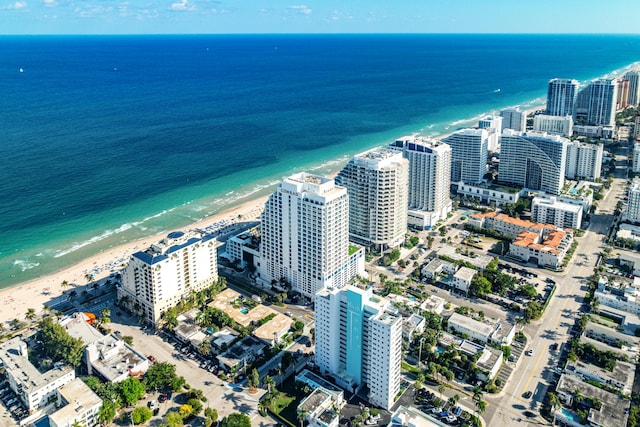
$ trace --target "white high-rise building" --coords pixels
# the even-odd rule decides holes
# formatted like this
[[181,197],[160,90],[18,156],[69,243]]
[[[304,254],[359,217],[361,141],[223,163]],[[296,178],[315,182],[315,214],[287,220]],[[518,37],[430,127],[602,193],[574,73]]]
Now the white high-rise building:
[[633,153],[632,164],[632,173],[636,173],[640,172],[640,143],[634,143]]
[[183,232],[177,231],[168,234],[166,238],[152,245],[145,250],[132,254],[128,264],[122,274],[122,285],[117,288],[118,299],[124,302],[132,310],[155,325],[164,313],[192,293],[206,288],[215,283],[218,277],[215,239],[212,235],[195,231]]
[[628,194],[628,198],[627,205],[624,211],[623,218],[627,221],[636,223],[640,222],[640,179],[635,178],[633,181],[629,189]]
[[502,137],[500,162],[498,178],[499,182],[520,186],[535,191],[544,191],[554,195],[560,194],[564,181],[566,162],[566,151],[569,140],[558,136],[532,132],[522,133],[506,130]]
[[400,390],[402,341],[402,318],[386,299],[374,295],[371,288],[363,289],[353,286],[345,289],[326,289],[316,294],[315,305],[315,362],[321,372],[332,375],[339,385],[355,392],[365,385],[369,388],[368,399],[373,405],[388,409],[393,406],[395,397]]
[[576,229],[580,229],[583,213],[582,206],[559,201],[554,197],[547,198],[539,197],[534,197],[531,204],[532,220],[534,222],[544,224],[552,224],[558,227]]
[[497,151],[499,147],[500,138],[503,126],[503,117],[491,115],[479,120],[478,125],[478,129],[486,129],[488,133],[488,151]]
[[628,96],[627,104],[631,106],[637,106],[639,101],[640,89],[640,74],[636,71],[630,71],[624,74],[623,78],[629,81]]
[[407,136],[396,140],[389,148],[402,152],[404,157],[409,161],[409,185],[408,196],[409,202],[408,225],[418,228],[428,228],[434,225],[439,220],[446,217],[451,210],[452,204],[450,197],[450,183],[451,147],[434,139],[416,136]]
[[549,134],[570,137],[573,132],[573,119],[571,115],[563,116],[552,116],[539,114],[534,116],[533,130],[537,132],[545,132]]
[[352,251],[349,244],[349,197],[345,188],[337,185],[333,179],[305,173],[299,173],[284,179],[265,204],[261,219],[261,254],[259,270],[259,280],[264,283],[286,279],[293,289],[310,298],[320,290],[328,286],[340,287],[345,285],[356,275],[364,275],[364,258],[363,251],[354,246]]
[[522,111],[519,107],[510,107],[501,110],[500,115],[502,118],[502,132],[506,129],[510,129],[522,132],[526,131],[526,112]]
[[594,181],[600,177],[603,154],[603,144],[591,144],[574,141],[568,141],[567,146],[565,177],[572,179],[584,179]]
[[546,108],[546,115],[555,116],[564,116],[573,114],[574,103],[578,92],[578,81],[571,79],[564,79],[556,78],[549,81]]
[[584,89],[587,91],[588,106],[586,124],[590,126],[615,126],[615,116],[617,99],[618,83],[612,79],[600,79],[592,82]]
[[464,183],[473,184],[482,182],[487,169],[488,139],[489,135],[486,129],[462,129],[441,140],[452,148],[451,182],[456,183],[463,181]]
[[379,250],[398,246],[403,243],[407,229],[408,189],[409,161],[400,153],[386,148],[378,148],[356,155],[341,171],[336,178],[336,183],[347,188],[349,196],[349,234],[350,240],[368,247],[374,247]]

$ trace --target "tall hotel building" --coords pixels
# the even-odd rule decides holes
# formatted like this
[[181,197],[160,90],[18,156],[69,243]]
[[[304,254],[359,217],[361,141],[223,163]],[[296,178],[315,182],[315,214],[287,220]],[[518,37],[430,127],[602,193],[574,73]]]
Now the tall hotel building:
[[215,282],[218,276],[215,239],[212,235],[195,231],[183,232],[177,231],[171,233],[164,239],[152,245],[145,250],[132,254],[128,264],[122,274],[122,285],[117,288],[118,299],[122,301],[132,310],[155,325],[164,313],[192,293],[207,288]]
[[618,84],[615,80],[609,79],[600,79],[592,82],[584,89],[586,97],[587,108],[586,117],[586,124],[590,126],[614,126],[618,88]]
[[452,148],[451,176],[451,183],[457,183],[461,181],[468,184],[474,184],[482,182],[487,169],[488,140],[489,136],[487,130],[483,129],[462,129],[441,140]]
[[350,257],[349,236],[349,197],[345,188],[336,185],[333,179],[305,173],[300,173],[284,179],[265,204],[261,219],[262,225],[261,256],[259,270],[259,280],[264,283],[270,283],[284,278],[291,284],[293,289],[311,299],[320,290],[328,286],[340,287],[345,285],[356,275],[364,275],[364,250],[354,250]]
[[500,115],[502,118],[502,132],[506,129],[510,129],[523,132],[526,131],[526,112],[522,111],[517,107],[510,107],[501,110]]
[[565,138],[535,132],[521,133],[508,130],[502,136],[500,164],[499,168],[498,181],[507,184],[512,184],[536,191],[543,191],[555,195],[559,195],[564,183],[567,145],[569,141]]
[[630,71],[624,74],[623,79],[629,80],[628,95],[628,99],[627,101],[630,106],[636,106],[638,105],[640,90],[640,74],[636,71]]
[[349,237],[351,241],[369,247],[375,247],[378,251],[399,246],[404,240],[407,227],[409,161],[400,153],[386,148],[378,148],[356,155],[341,171],[335,179],[336,183],[347,188],[349,196]]
[[629,188],[628,193],[628,198],[627,205],[623,214],[623,219],[630,222],[636,223],[640,223],[640,179],[635,178]]
[[315,305],[316,312],[315,321],[315,362],[322,373],[331,375],[339,385],[356,392],[366,385],[368,389],[368,401],[387,410],[393,406],[395,397],[400,391],[402,339],[402,318],[386,299],[374,295],[371,288],[363,289],[352,286],[345,289],[326,289],[316,294]]
[[450,185],[451,147],[434,139],[416,136],[407,136],[395,141],[390,148],[402,152],[404,157],[409,161],[408,220],[409,225],[418,228],[430,228],[440,219],[445,218],[453,206],[450,197]]
[[577,179],[579,178],[594,181],[600,177],[603,154],[603,144],[592,144],[575,141],[571,141],[567,143],[567,149],[565,173],[565,177],[572,179]]
[[572,115],[574,104],[578,91],[578,81],[571,79],[564,79],[556,78],[549,81],[548,88],[546,109],[545,114],[551,116],[561,116]]

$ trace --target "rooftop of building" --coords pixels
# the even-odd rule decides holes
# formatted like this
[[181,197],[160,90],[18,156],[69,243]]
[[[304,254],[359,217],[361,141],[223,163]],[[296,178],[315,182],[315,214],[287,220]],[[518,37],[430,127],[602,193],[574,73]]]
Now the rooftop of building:
[[448,145],[434,138],[418,135],[410,135],[395,140],[390,146],[394,148],[404,148],[411,151],[424,152],[430,152],[434,150],[444,150],[448,149]]
[[484,213],[475,213],[469,216],[478,219],[489,218],[498,221],[500,221],[511,224],[521,227],[539,230],[543,229],[545,225],[526,220],[515,218],[503,213],[493,212],[488,212]]
[[263,342],[252,336],[247,336],[237,342],[224,353],[217,358],[227,366],[234,366],[250,357],[261,353],[266,346]]
[[478,359],[477,358],[476,364],[479,368],[486,371],[490,371],[494,368],[496,364],[501,362],[503,359],[503,352],[500,350],[488,346],[483,348],[482,353]]
[[254,336],[263,340],[269,342],[273,341],[274,336],[280,336],[288,330],[293,322],[293,320],[284,314],[278,313],[272,319],[261,326],[254,330],[253,334]]
[[477,270],[467,267],[463,266],[454,274],[454,277],[463,280],[467,282],[471,282],[471,281],[476,274]]
[[75,370],[71,366],[60,363],[55,364],[53,368],[45,372],[41,372],[29,361],[27,351],[27,343],[17,336],[0,344],[0,359],[3,363],[6,370],[22,385],[23,389],[26,393],[31,393],[36,390],[46,386],[62,377],[67,375]]
[[225,343],[227,346],[239,337],[239,333],[231,328],[229,327],[225,327],[212,334],[212,341],[211,339],[212,344],[218,348],[221,348]]
[[198,243],[203,243],[209,241],[214,240],[215,236],[200,230],[190,230],[186,232],[180,231],[175,231],[170,233],[163,239],[153,244],[146,249],[132,254],[131,257],[136,258],[145,263],[151,265],[168,259],[170,254],[182,249]]
[[332,396],[322,388],[316,388],[306,397],[302,400],[298,406],[298,410],[304,410],[306,414],[311,414],[317,411],[321,407],[329,406],[327,404],[328,400],[332,399]]
[[568,372],[574,372],[578,370],[589,373],[605,380],[612,380],[618,383],[624,384],[630,390],[633,384],[636,369],[635,364],[621,361],[617,361],[613,370],[609,371],[592,364],[578,360],[572,363],[568,363],[565,369]]
[[622,340],[628,343],[631,343],[637,346],[640,342],[640,338],[638,337],[629,335],[615,329],[614,328],[591,321],[589,321],[586,326],[585,329],[586,332],[592,331],[599,334],[603,334],[615,339]]
[[433,311],[437,311],[443,308],[446,301],[442,298],[434,295],[430,295],[421,305],[421,308],[424,310]]
[[628,412],[630,405],[630,401],[619,396],[584,382],[579,378],[573,375],[563,374],[560,378],[557,385],[556,390],[560,393],[573,396],[575,391],[579,389],[582,396],[592,398],[597,398],[602,404],[601,410],[590,410],[589,416],[589,420],[597,425],[604,427],[614,427],[625,426],[627,423]]
[[[125,374],[132,376],[136,376],[144,374],[148,368],[149,363],[146,357],[115,335],[112,334],[105,336],[91,345],[95,347],[97,357],[91,359],[91,365],[104,377],[109,381],[113,381]],[[90,348],[87,352],[91,353]]]
[[75,379],[58,389],[59,394],[62,396],[66,404],[48,417],[54,421],[56,425],[60,426],[65,425],[71,425],[78,416],[90,409],[102,404],[102,399],[98,396],[79,378]]
[[463,183],[463,187],[483,189],[512,194],[519,193],[523,188],[496,184],[494,183],[483,182],[481,183]]
[[532,204],[532,208],[537,205],[543,205],[550,208],[558,209],[563,211],[574,212],[572,213],[577,214],[582,210],[582,206],[578,204],[567,203],[559,200],[554,197],[545,198],[539,197],[534,197]]
[[81,312],[76,312],[61,319],[60,324],[67,332],[72,337],[81,340],[86,345],[90,344],[103,338],[104,335],[88,323],[85,314]]
[[461,129],[457,130],[450,135],[441,140],[446,143],[449,139],[454,139],[458,136],[477,136],[484,135],[485,137],[489,134],[486,129],[469,128],[464,128],[466,129]]
[[495,329],[495,325],[491,325],[487,323],[481,322],[471,318],[458,313],[454,312],[448,320],[449,326],[458,325],[467,329],[472,330],[484,336],[489,337]]
[[436,420],[428,416],[418,409],[407,407],[400,405],[392,415],[389,426],[394,427],[410,426],[413,427],[446,427],[447,425]]
[[266,306],[260,304],[250,310],[242,304],[237,302],[242,297],[241,294],[229,288],[227,288],[215,296],[214,300],[207,305],[211,306],[227,314],[231,317],[239,324],[246,327],[252,323],[257,323],[264,318],[272,313],[277,314],[276,311]]
[[452,346],[467,355],[472,356],[484,350],[484,346],[480,345],[466,339],[461,338],[455,335],[442,331],[438,336],[438,342],[443,346],[447,347]]
[[481,270],[485,269],[486,267],[493,259],[492,257],[485,254],[480,253],[476,253],[476,256],[473,258],[466,256],[456,252],[456,247],[449,245],[447,245],[438,250],[438,255],[447,257],[454,260],[459,260],[467,262]]
[[295,377],[296,381],[300,381],[310,385],[312,387],[320,387],[331,393],[343,393],[343,390],[332,383],[328,381],[316,374],[312,372],[307,369],[304,369]]

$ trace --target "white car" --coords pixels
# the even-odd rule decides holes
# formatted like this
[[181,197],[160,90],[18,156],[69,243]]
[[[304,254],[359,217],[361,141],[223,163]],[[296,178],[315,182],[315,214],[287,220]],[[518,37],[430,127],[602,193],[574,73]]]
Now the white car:
[[533,349],[530,349],[528,350],[524,353],[528,356],[532,356],[534,353]]

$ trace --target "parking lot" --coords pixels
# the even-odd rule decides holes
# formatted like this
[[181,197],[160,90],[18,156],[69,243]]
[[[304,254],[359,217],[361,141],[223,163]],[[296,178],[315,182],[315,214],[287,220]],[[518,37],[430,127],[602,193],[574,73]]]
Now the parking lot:
[[9,387],[5,380],[0,383],[0,400],[2,403],[0,413],[2,415],[0,419],[0,425],[17,425],[19,421],[28,416],[28,411],[23,407],[21,402],[15,394]]

